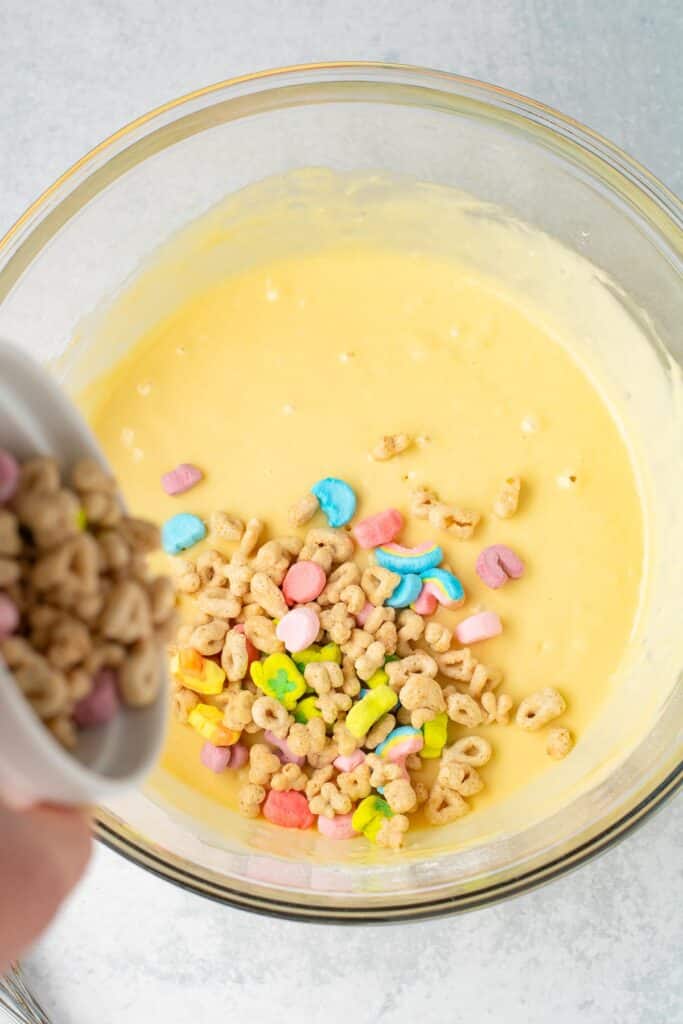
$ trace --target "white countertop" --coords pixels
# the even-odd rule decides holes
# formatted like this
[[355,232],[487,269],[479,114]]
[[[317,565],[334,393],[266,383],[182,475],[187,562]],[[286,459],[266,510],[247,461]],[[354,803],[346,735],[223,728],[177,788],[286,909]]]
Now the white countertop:
[[[289,1017],[311,1024],[406,1024],[411,1021],[524,1024],[667,1024],[683,1017],[680,857],[683,837],[683,802],[679,800],[608,854],[546,888],[505,904],[458,918],[415,925],[378,928],[312,926],[268,920],[217,906],[158,881],[104,849],[98,849],[87,879],[30,958],[27,969],[56,1024],[144,1024],[156,1018],[174,1024],[228,1021],[267,1024]],[[225,0],[40,0],[3,0],[0,11],[0,233],[45,186],[92,145],[141,112],[197,86],[254,69],[315,59],[372,58],[435,66],[489,80],[541,99],[578,118],[623,146],[680,193],[683,180],[679,58],[683,12],[677,0],[544,0],[431,0],[427,5],[403,0],[252,0],[244,5]]]

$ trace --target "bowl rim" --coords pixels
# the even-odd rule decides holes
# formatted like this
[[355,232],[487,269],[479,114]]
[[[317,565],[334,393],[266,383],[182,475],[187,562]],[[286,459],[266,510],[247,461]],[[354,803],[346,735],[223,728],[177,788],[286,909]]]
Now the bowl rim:
[[[548,105],[506,88],[450,72],[400,63],[343,60],[305,63],[267,69],[225,79],[179,96],[139,116],[94,146],[42,192],[0,239],[0,258],[11,259],[47,207],[60,200],[60,192],[117,144],[152,122],[195,102],[221,92],[272,83],[274,89],[310,75],[321,75],[318,81],[333,84],[346,80],[344,73],[368,75],[367,81],[389,85],[421,84],[464,96],[471,93],[490,106],[519,117],[527,131],[534,125],[607,166],[611,172],[637,190],[640,199],[656,217],[658,230],[677,254],[683,251],[683,203],[673,192],[640,163],[597,132]],[[399,920],[419,920],[482,907],[536,888],[570,871],[608,849],[631,832],[667,801],[683,782],[683,759],[679,759],[670,772],[631,808],[576,847],[511,878],[485,885],[473,893],[430,897],[417,904],[359,908],[298,901],[277,896],[275,890],[255,894],[208,881],[193,872],[172,854],[163,856],[150,845],[143,847],[122,823],[107,811],[95,811],[94,832],[102,843],[155,875],[191,891],[230,906],[272,916],[323,923],[387,923]]]

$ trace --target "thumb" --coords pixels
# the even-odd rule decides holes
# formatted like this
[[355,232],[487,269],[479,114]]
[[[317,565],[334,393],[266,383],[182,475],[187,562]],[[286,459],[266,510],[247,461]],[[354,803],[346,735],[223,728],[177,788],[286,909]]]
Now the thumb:
[[90,855],[91,843],[88,818],[83,811],[43,806],[19,812],[0,806],[0,975],[12,960],[18,957],[49,923],[62,901],[82,875]]

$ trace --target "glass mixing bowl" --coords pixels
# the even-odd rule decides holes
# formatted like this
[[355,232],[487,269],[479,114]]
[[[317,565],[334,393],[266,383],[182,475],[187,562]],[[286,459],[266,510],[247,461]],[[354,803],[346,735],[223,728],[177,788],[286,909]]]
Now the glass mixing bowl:
[[[647,690],[649,726],[624,755],[606,738],[605,767],[594,771],[577,795],[550,808],[523,809],[525,827],[505,825],[455,846],[447,830],[431,830],[407,856],[350,857],[322,851],[313,860],[302,837],[241,819],[220,835],[188,824],[189,794],[180,794],[172,814],[147,791],[97,811],[96,828],[101,840],[138,864],[182,886],[231,905],[307,920],[366,921],[416,918],[477,907],[523,891],[570,870],[628,833],[672,793],[680,780],[681,662],[680,633],[669,610],[683,607],[679,553],[683,546],[675,493],[681,479],[680,410],[676,411],[675,367],[667,352],[681,355],[681,207],[675,197],[633,160],[587,129],[540,104],[495,87],[448,74],[400,66],[342,63],[308,66],[250,75],[203,89],[147,114],[102,143],[75,165],[28,210],[0,243],[0,331],[46,362],[55,362],[87,319],[163,241],[227,195],[255,181],[299,167],[323,166],[342,171],[382,170],[455,187],[506,209],[511,216],[552,237],[594,263],[604,286],[638,326],[646,352],[623,351],[610,370],[618,380],[630,366],[658,390],[659,424],[641,424],[644,456],[660,472],[652,488],[656,514],[649,650],[643,653],[630,699],[634,707]],[[639,417],[640,386],[629,387],[623,387],[633,415]]]

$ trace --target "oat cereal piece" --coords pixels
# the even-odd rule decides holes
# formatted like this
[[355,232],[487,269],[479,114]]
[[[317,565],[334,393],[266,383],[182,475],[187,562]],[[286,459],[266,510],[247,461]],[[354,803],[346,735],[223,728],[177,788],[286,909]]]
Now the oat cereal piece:
[[339,755],[339,752],[336,743],[332,740],[328,740],[325,744],[320,752],[316,753],[312,752],[307,755],[307,761],[309,765],[315,769],[333,763]]
[[340,756],[349,756],[355,752],[360,746],[360,740],[356,737],[348,730],[343,722],[336,722],[333,727],[333,737]]
[[4,557],[13,558],[19,555],[22,548],[22,542],[19,530],[19,522],[17,518],[13,513],[6,509],[0,508],[0,555]]
[[140,708],[147,706],[155,700],[161,688],[164,676],[162,671],[161,654],[158,644],[152,639],[139,641],[127,651],[126,656],[119,669],[119,692],[124,703],[129,707]]
[[153,625],[158,626],[164,623],[175,613],[175,594],[173,584],[168,578],[160,576],[148,582],[146,589],[150,608],[150,612]]
[[31,574],[31,582],[37,591],[44,592],[56,587],[66,588],[74,593],[92,593],[97,591],[99,584],[98,574],[99,562],[99,552],[96,542],[92,536],[84,533],[68,540],[55,550],[41,555],[37,560]]
[[425,808],[425,815],[428,822],[435,825],[443,825],[453,822],[468,812],[469,806],[466,801],[457,791],[450,789],[445,789],[437,782],[431,789]]
[[318,500],[314,494],[308,493],[291,506],[288,512],[288,517],[291,524],[296,527],[304,525],[310,521],[319,509],[319,504]]
[[[360,570],[355,562],[344,561],[332,571],[323,590],[319,596],[318,600],[321,606],[330,606],[340,602],[343,591],[352,586],[357,585],[360,579]],[[363,594],[363,603],[365,599]]]
[[486,692],[495,691],[502,681],[502,672],[496,668],[489,667],[479,662],[474,669],[468,687],[468,691],[471,696],[481,701],[482,695]]
[[259,816],[261,806],[266,797],[266,789],[261,785],[250,782],[242,787],[239,792],[239,811],[244,817],[254,818]]
[[364,763],[369,767],[371,772],[370,779],[371,785],[375,788],[383,787],[388,783],[403,778],[404,774],[401,764],[384,759],[373,753],[369,753],[366,758]]
[[152,628],[150,604],[147,594],[140,584],[132,580],[125,580],[114,584],[107,597],[100,621],[101,634],[107,639],[127,644],[133,643],[150,635]]
[[0,587],[3,589],[15,583],[19,580],[21,573],[20,565],[17,560],[0,556]]
[[118,527],[118,531],[134,553],[141,554],[148,554],[160,548],[161,540],[159,527],[149,521],[134,517],[124,516]]
[[464,797],[474,796],[484,788],[484,784],[475,767],[465,762],[451,760],[442,763],[437,776],[437,782],[444,790],[449,789],[454,790]]
[[373,637],[363,629],[358,628],[354,628],[349,638],[341,647],[343,653],[350,661],[352,665],[365,652],[373,641]]
[[342,662],[342,670],[344,677],[343,692],[352,697],[357,696],[361,688],[360,682],[355,674],[354,663],[353,659],[345,655]]
[[250,518],[247,523],[243,534],[239,543],[239,553],[247,557],[253,556],[258,546],[264,527],[263,522],[257,518]]
[[277,587],[281,585],[294,556],[284,549],[279,540],[270,540],[260,547],[253,559],[252,565],[257,574],[265,574]]
[[236,629],[231,629],[226,635],[221,656],[221,665],[229,682],[239,682],[247,676],[249,661],[246,638],[244,634]]
[[212,618],[222,618],[227,622],[238,617],[242,609],[242,602],[239,597],[234,597],[227,587],[205,587],[198,597],[197,602],[199,609]]
[[68,702],[68,690],[65,676],[50,665],[47,660],[31,651],[32,656],[18,667],[13,669],[14,679],[21,691],[31,704],[35,712],[43,719],[52,718],[65,710]]
[[385,461],[399,455],[410,447],[413,443],[413,439],[410,435],[403,433],[389,435],[384,435],[371,451],[371,458],[375,461]]
[[444,749],[442,756],[442,763],[450,761],[457,761],[468,764],[474,767],[481,767],[488,763],[492,755],[492,748],[490,743],[482,737],[476,736],[470,736],[457,740],[451,747]]
[[131,564],[132,556],[130,548],[121,535],[115,529],[105,529],[98,532],[97,541],[99,554],[100,572],[115,571],[122,571]]
[[322,718],[315,717],[309,720],[306,724],[296,723],[291,726],[287,738],[287,743],[292,753],[296,756],[308,756],[312,754],[318,754],[322,752],[326,743],[326,735],[325,724]]
[[279,588],[265,572],[256,572],[251,581],[251,594],[271,618],[282,618],[288,613],[289,608],[283,594]]
[[574,745],[572,736],[569,730],[564,727],[557,727],[549,730],[546,743],[546,751],[549,756],[557,760],[562,759],[568,755]]
[[409,820],[404,814],[395,814],[390,818],[384,818],[375,838],[376,844],[381,847],[396,850],[402,847],[405,835],[409,827]]
[[226,564],[226,560],[221,553],[213,549],[208,549],[200,553],[196,561],[196,570],[199,575],[201,582],[203,588],[221,586]]
[[340,602],[330,608],[322,610],[320,616],[320,626],[327,631],[331,641],[341,646],[345,645],[351,637],[355,626],[355,619],[349,615],[345,605]]
[[105,471],[98,461],[88,456],[80,459],[73,465],[70,476],[71,485],[78,492],[100,492],[112,494],[117,494],[117,487],[115,479]]
[[[89,525],[104,527],[114,527],[122,520],[122,512],[120,504],[116,496],[99,492],[90,492],[81,495],[82,510]],[[69,518],[72,523],[74,519],[69,514]]]
[[454,535],[457,539],[464,540],[471,538],[481,517],[478,513],[472,510],[438,503],[429,510],[429,522],[434,528],[444,530]]
[[252,703],[251,712],[254,723],[264,730],[272,732],[277,738],[284,739],[287,735],[290,727],[293,723],[293,718],[279,701],[272,697],[264,696],[258,698]]
[[349,614],[358,615],[364,607],[366,602],[366,596],[359,584],[350,584],[341,591],[340,597],[340,601],[346,605]]
[[387,783],[384,788],[384,797],[392,811],[396,814],[407,814],[415,810],[417,806],[417,796],[409,779],[401,778]]
[[354,802],[363,799],[369,795],[371,791],[370,774],[370,766],[363,762],[350,772],[343,772],[338,775],[337,780],[337,785],[340,791],[345,794]]
[[278,791],[303,791],[306,787],[308,782],[308,778],[299,765],[292,763],[287,763],[282,766],[279,771],[274,774],[270,782],[271,789]]
[[411,674],[399,692],[399,698],[402,706],[411,712],[411,724],[416,728],[421,728],[424,723],[431,720],[446,707],[443,692],[439,684],[430,676],[423,674]]
[[277,638],[275,625],[272,620],[260,614],[256,614],[245,619],[244,625],[245,635],[257,650],[267,654],[284,651],[284,644]]
[[383,742],[396,726],[396,719],[394,715],[388,713],[381,718],[369,731],[367,734],[364,745],[368,750],[373,750]]
[[244,523],[238,518],[230,515],[223,511],[214,511],[211,515],[209,520],[210,534],[214,539],[229,542],[237,542],[241,540],[244,534],[245,528]]
[[481,695],[480,702],[482,707],[486,714],[485,724],[494,724],[507,725],[509,722],[509,718],[513,705],[513,700],[509,695],[505,694],[497,695],[491,692],[485,692]]
[[46,456],[38,456],[28,460],[21,465],[18,495],[20,497],[29,492],[47,495],[56,493],[60,487],[60,473],[58,463],[54,458]]
[[255,743],[249,749],[249,772],[248,777],[250,782],[260,786],[269,786],[272,776],[280,770],[281,762],[277,755],[273,753],[265,743]]
[[209,656],[221,653],[228,627],[225,621],[217,619],[213,619],[207,623],[196,626],[193,631],[190,638],[190,646],[204,656]]
[[453,632],[440,622],[432,621],[426,624],[424,637],[427,644],[435,653],[444,653],[450,649],[452,641]]
[[355,670],[357,675],[362,681],[367,682],[384,664],[386,651],[383,644],[379,641],[375,639],[368,647],[365,653],[358,658],[355,662]]
[[54,668],[63,671],[70,669],[83,662],[91,650],[91,640],[89,631],[84,624],[64,614],[49,631],[49,641],[45,652],[47,659]]
[[445,676],[457,682],[470,682],[478,663],[471,653],[470,648],[466,648],[450,650],[437,657],[438,670]]
[[317,699],[316,703],[322,715],[323,721],[328,725],[333,725],[338,719],[341,714],[349,710],[352,704],[352,699],[343,692],[334,692],[320,695]]
[[333,563],[337,565],[347,562],[352,558],[354,550],[354,543],[352,537],[342,529],[322,528],[316,528],[308,531],[304,545],[299,554],[299,560],[315,559],[314,555],[317,550],[322,548],[331,552]]
[[174,558],[172,564],[171,570],[173,574],[173,580],[176,591],[180,593],[191,594],[196,593],[201,588],[201,579],[198,573],[194,562],[183,558]]
[[254,574],[254,570],[246,562],[241,554],[237,551],[229,563],[223,566],[222,573],[223,577],[227,580],[231,591],[236,597],[244,598],[249,591],[252,578]]
[[435,678],[438,670],[437,663],[427,652],[417,650],[397,661],[388,662],[385,667],[389,680],[389,685],[395,690],[400,689],[412,675],[424,675]]
[[331,662],[312,662],[304,667],[304,675],[307,685],[319,695],[327,694],[334,690],[339,690],[343,688],[344,676],[341,666]]
[[392,608],[384,606],[376,606],[371,610],[362,628],[369,634],[375,635],[384,624],[389,623],[394,624],[396,617],[396,610]]
[[315,770],[312,774],[305,788],[306,795],[309,800],[319,795],[323,785],[332,779],[334,772],[332,765],[330,764]]
[[200,699],[198,695],[190,690],[182,687],[173,691],[172,698],[172,711],[175,718],[182,723],[187,723],[190,712],[200,703]]
[[348,795],[340,791],[335,783],[331,781],[326,781],[321,785],[320,793],[309,800],[309,807],[312,813],[331,819],[338,814],[348,814],[352,807],[352,802]]
[[422,767],[422,759],[419,753],[414,753],[409,755],[408,755],[405,761],[406,768],[410,771],[420,771]]
[[428,520],[431,509],[439,503],[439,498],[436,492],[432,489],[426,486],[422,486],[411,491],[410,498],[410,512],[416,518],[424,520]]
[[402,657],[410,655],[414,651],[414,646],[423,634],[425,627],[425,622],[421,615],[410,609],[404,609],[399,612],[397,619],[398,627],[398,638],[397,651]]
[[365,569],[361,578],[361,585],[370,603],[376,606],[382,605],[391,595],[401,581],[400,575],[379,566],[372,566]]
[[555,688],[547,687],[533,693],[522,700],[517,710],[515,721],[519,727],[530,731],[538,730],[550,721],[564,713],[566,709],[566,703],[563,697]]
[[452,721],[470,728],[474,728],[482,724],[484,716],[481,707],[469,694],[455,693],[448,695],[447,704],[447,710],[448,716]]
[[516,513],[518,507],[521,484],[521,479],[517,476],[512,476],[506,478],[493,504],[493,514],[499,518],[508,518],[512,516]]
[[412,724],[412,712],[405,708],[399,707],[396,711],[396,717],[398,725],[408,725]]
[[423,781],[419,780],[413,782],[413,788],[416,800],[418,806],[421,806],[426,803],[429,797],[429,789]]

